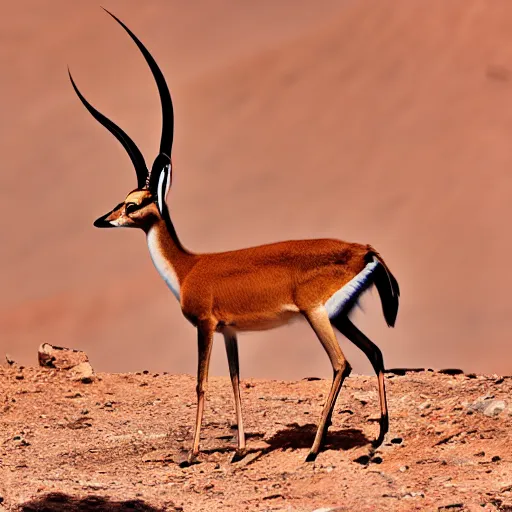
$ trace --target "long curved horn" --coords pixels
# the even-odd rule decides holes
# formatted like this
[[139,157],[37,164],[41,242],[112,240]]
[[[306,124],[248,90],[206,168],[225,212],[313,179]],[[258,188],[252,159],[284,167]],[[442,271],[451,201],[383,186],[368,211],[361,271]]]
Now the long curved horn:
[[117,125],[102,114],[89,103],[80,92],[75,83],[68,68],[68,73],[73,87],[76,93],[83,104],[95,119],[112,133],[128,153],[136,171],[137,177],[138,188],[144,188],[148,177],[148,170],[143,155],[130,137]]
[[174,123],[174,116],[172,100],[164,76],[152,56],[146,48],[130,29],[126,25],[107,9],[103,8],[106,12],[116,20],[125,30],[136,44],[143,55],[152,72],[158,88],[161,102],[162,112],[162,131],[160,147],[160,152],[170,157],[173,143]]

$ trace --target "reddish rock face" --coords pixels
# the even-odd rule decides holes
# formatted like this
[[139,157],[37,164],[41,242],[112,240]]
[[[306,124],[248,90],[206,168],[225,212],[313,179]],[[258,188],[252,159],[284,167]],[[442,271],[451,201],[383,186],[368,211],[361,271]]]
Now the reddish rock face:
[[[474,0],[400,2],[316,2],[313,12],[309,0],[245,4],[229,0],[220,7],[214,3],[109,3],[108,8],[125,21],[150,49],[164,71],[174,99],[176,119],[173,186],[167,202],[183,244],[195,251],[220,251],[285,239],[331,237],[372,244],[383,254],[401,284],[402,300],[395,331],[386,329],[376,302],[365,300],[366,315],[356,314],[356,322],[383,350],[386,366],[461,367],[466,370],[510,373],[509,340],[512,324],[508,254],[512,248],[509,225],[512,214],[512,103],[510,88],[512,4],[489,5]],[[135,175],[120,145],[85,112],[67,79],[67,64],[86,97],[128,132],[151,162],[159,142],[160,116],[157,92],[137,49],[117,24],[96,5],[58,0],[42,8],[38,2],[29,0],[5,6],[0,20],[1,46],[0,203],[2,207],[0,351],[25,364],[33,361],[36,346],[45,341],[85,348],[100,370],[125,371],[146,367],[157,371],[194,372],[196,363],[195,335],[153,267],[142,237],[132,232],[103,232],[93,229],[92,221],[135,187]],[[329,374],[328,360],[310,332],[298,324],[288,329],[240,337],[242,374],[285,378]],[[213,353],[213,374],[227,373],[221,344]],[[346,351],[357,372],[371,369],[356,350]]]

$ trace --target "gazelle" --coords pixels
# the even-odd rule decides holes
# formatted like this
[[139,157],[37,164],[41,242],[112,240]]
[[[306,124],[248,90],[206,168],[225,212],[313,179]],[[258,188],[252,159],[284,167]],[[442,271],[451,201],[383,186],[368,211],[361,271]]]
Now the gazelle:
[[162,73],[150,53],[128,27],[113,14],[109,13],[124,29],[138,46],[151,70],[159,90],[163,121],[160,152],[149,171],[141,153],[133,141],[124,131],[94,108],[81,94],[70,75],[74,90],[91,115],[113,134],[129,154],[137,175],[137,188],[112,210],[95,221],[95,227],[130,227],[142,229],[145,233],[150,254],[156,268],[180,304],[184,316],[197,328],[198,343],[197,411],[190,462],[198,455],[207,379],[214,332],[223,333],[234,395],[238,429],[238,447],[234,459],[243,455],[246,449],[239,387],[238,332],[270,329],[284,324],[301,315],[308,321],[328,355],[334,372],[331,388],[325,403],[314,441],[306,460],[313,461],[319,452],[329,426],[335,402],[344,380],[350,374],[351,368],[338,343],[333,328],[337,329],[365,353],[378,376],[381,415],[379,436],[374,445],[381,444],[388,429],[388,416],[384,383],[384,367],[382,354],[378,347],[352,324],[348,316],[363,292],[375,284],[381,299],[384,317],[389,326],[394,326],[399,304],[399,286],[383,259],[371,246],[329,239],[289,241],[221,253],[198,254],[189,251],[181,244],[171,219],[165,200],[172,181],[171,151],[173,142],[174,118],[171,97]]

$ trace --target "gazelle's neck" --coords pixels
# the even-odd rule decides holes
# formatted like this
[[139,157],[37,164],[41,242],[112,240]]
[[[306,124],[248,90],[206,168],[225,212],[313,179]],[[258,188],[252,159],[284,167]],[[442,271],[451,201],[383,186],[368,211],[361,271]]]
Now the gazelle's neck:
[[184,248],[179,239],[167,211],[164,211],[164,219],[159,219],[150,226],[146,231],[147,243],[152,260],[160,275],[174,294],[178,301],[180,301],[180,287],[188,273],[194,264],[197,256],[191,253]]

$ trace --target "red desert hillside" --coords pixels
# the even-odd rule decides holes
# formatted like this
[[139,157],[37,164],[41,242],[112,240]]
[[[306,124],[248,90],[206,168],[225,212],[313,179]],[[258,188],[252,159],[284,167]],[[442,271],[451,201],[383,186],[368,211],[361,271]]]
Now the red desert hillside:
[[[133,2],[109,0],[104,5],[127,23],[155,55],[172,90],[176,110],[175,173],[168,204],[183,242],[194,251],[217,251],[291,238],[333,237],[372,244],[380,251],[401,283],[402,299],[396,330],[386,329],[377,301],[367,298],[356,322],[382,347],[388,366],[461,367],[468,371],[509,373],[512,320],[509,259],[512,180],[512,3],[477,0],[318,1],[241,2]],[[43,341],[86,349],[98,370],[193,372],[196,362],[194,331],[181,316],[180,309],[153,268],[141,233],[95,230],[91,222],[121,200],[135,184],[134,170],[120,145],[87,114],[72,90],[65,67],[69,64],[81,89],[90,101],[121,125],[137,142],[150,160],[156,152],[160,129],[159,101],[152,79],[132,41],[96,4],[58,0],[47,4],[29,0],[4,6],[0,23],[1,152],[2,276],[0,353],[8,352],[19,362],[32,365],[34,349]],[[328,361],[311,332],[300,325],[240,338],[242,375],[282,378],[330,374]],[[214,351],[213,375],[228,372],[221,346]],[[370,371],[362,356],[350,347],[346,350],[357,372]]]

